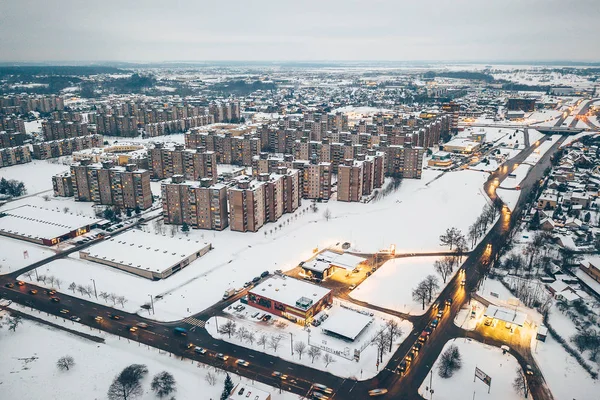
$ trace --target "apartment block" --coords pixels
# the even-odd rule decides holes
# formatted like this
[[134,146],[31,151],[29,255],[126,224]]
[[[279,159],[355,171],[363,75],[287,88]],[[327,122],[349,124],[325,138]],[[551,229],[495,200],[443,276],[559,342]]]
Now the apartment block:
[[23,145],[28,138],[28,137],[25,133],[15,132],[10,132],[4,131],[0,129],[0,148],[14,147]]
[[33,143],[33,159],[49,159],[74,154],[72,153],[86,149],[101,147],[103,146],[103,135],[92,134],[94,135],[90,135],[38,143]]
[[217,157],[215,152],[211,151],[206,151],[205,147],[199,147],[194,150],[188,149],[184,149],[184,145],[178,144],[173,147],[167,147],[160,143],[156,143],[154,148],[150,150],[150,161],[151,177],[155,179],[162,179],[169,178],[175,175],[183,175],[185,179],[194,180],[200,180],[208,177],[215,184],[218,176],[217,169]]
[[301,166],[299,162],[296,165],[302,168],[303,178],[302,177],[303,189],[303,197],[308,199],[327,200],[331,197],[331,193],[332,175],[331,164],[327,162],[323,162],[319,163],[307,163]]
[[30,151],[28,146],[15,146],[17,147],[12,147],[0,149],[0,168],[14,165],[18,164],[22,164],[31,162],[31,158]]
[[76,201],[91,201],[98,204],[111,205],[125,209],[132,209],[139,208],[144,210],[152,207],[152,195],[150,187],[150,174],[148,170],[137,169],[136,165],[130,164],[125,167],[116,166],[111,162],[106,162],[102,164],[93,164],[88,160],[84,160],[71,166],[71,174],[73,182],[73,194]]
[[42,129],[45,140],[56,140],[88,135],[89,134],[88,127],[86,123],[68,121],[52,120],[42,122]]
[[61,197],[71,197],[74,195],[73,186],[73,180],[71,174],[67,172],[67,173],[58,174],[53,176],[52,179],[53,188],[54,192],[54,196]]
[[425,149],[421,147],[391,145],[380,148],[385,154],[385,173],[389,176],[395,176],[406,179],[421,179],[423,160]]
[[161,185],[161,190],[163,202],[163,216],[165,223],[181,225],[186,222],[191,228],[217,230],[224,230],[228,225],[227,196],[227,186],[220,184],[212,184],[212,180],[207,178],[199,182],[186,182],[183,175],[176,175]]
[[244,177],[245,178],[238,179],[235,187],[230,187],[227,192],[229,205],[229,211],[230,229],[233,231],[248,232],[246,231],[254,232],[258,231],[265,223],[265,183],[256,180],[252,181]]
[[338,166],[338,182],[337,197],[338,201],[355,202],[360,201],[363,195],[364,171],[364,162],[351,159],[346,159],[343,164]]

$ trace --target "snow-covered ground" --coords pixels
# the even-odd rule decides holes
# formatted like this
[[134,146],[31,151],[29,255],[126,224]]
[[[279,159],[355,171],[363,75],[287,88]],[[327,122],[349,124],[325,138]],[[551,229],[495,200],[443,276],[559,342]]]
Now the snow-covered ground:
[[7,274],[11,272],[24,267],[33,263],[51,256],[55,254],[51,249],[46,246],[39,245],[32,243],[3,236],[0,236],[0,274]]
[[493,158],[489,158],[488,163],[481,162],[475,165],[470,167],[470,169],[480,171],[490,172],[494,171],[499,167],[499,163],[494,159]]
[[470,302],[465,304],[457,314],[454,320],[454,324],[466,330],[474,330],[479,322],[485,311],[486,307],[480,303],[475,300],[471,300]]
[[[414,315],[422,315],[428,308],[426,303],[424,310],[421,302],[414,301],[412,297],[412,290],[428,275],[433,275],[438,278],[441,291],[445,285],[440,277],[435,271],[433,264],[440,257],[412,257],[394,259],[386,262],[372,275],[349,294],[352,298],[382,307]],[[454,275],[458,268],[454,268]],[[448,281],[453,277],[448,277]]]
[[590,132],[582,132],[575,135],[570,136],[561,144],[560,148],[566,147],[567,146],[583,137],[593,135],[598,135],[598,133]]
[[0,168],[0,178],[4,178],[8,180],[13,179],[23,181],[27,190],[27,194],[33,194],[45,191],[52,190],[52,176],[61,173],[69,171],[69,166],[58,163],[52,163],[45,160],[33,160],[31,163],[16,165],[8,167]]
[[534,129],[528,129],[529,139],[530,144],[532,144],[534,143],[545,136],[544,134]]
[[24,122],[25,126],[25,131],[30,134],[33,133],[37,133],[42,131],[42,120],[37,120]]
[[516,206],[518,202],[519,197],[521,193],[520,191],[508,189],[497,188],[496,193],[500,198],[507,206],[512,212]]
[[[419,391],[424,398],[429,398],[429,394],[425,394],[425,387],[430,385],[431,376],[431,386],[434,390],[434,398],[440,400],[471,399],[474,395],[476,399],[483,398],[490,400],[519,400],[523,398],[514,391],[512,384],[519,367],[517,360],[510,354],[503,354],[501,349],[474,341],[462,338],[449,341],[444,347],[444,351],[452,345],[457,346],[462,357],[462,368],[455,372],[452,377],[445,379],[438,376],[439,356],[433,366],[433,375],[428,375],[420,387]],[[474,379],[475,367],[481,370],[492,378],[492,384],[488,395],[488,386],[479,379]]]
[[524,164],[520,164],[500,183],[499,187],[506,189],[513,189],[520,185],[520,184],[526,177],[531,167],[530,165]]
[[[555,143],[555,142],[561,138],[561,135],[552,135],[550,140],[547,140],[542,143],[526,158],[524,162],[531,165],[536,165],[543,156]],[[534,143],[533,141],[530,143]]]
[[[134,363],[147,365],[149,373],[141,382],[145,393],[139,398],[143,400],[158,399],[150,389],[150,383],[153,376],[162,371],[170,372],[175,378],[177,391],[174,397],[182,399],[200,398],[205,399],[218,399],[223,389],[224,372],[202,364],[180,359],[162,351],[117,338],[106,333],[90,332],[89,328],[80,326],[82,332],[103,337],[106,343],[97,343],[63,331],[38,323],[25,320],[14,333],[5,329],[0,330],[0,343],[2,343],[2,361],[0,365],[1,398],[23,398],[38,399],[47,398],[68,400],[91,399],[107,399],[106,394],[113,379],[123,368]],[[252,385],[270,393],[273,399],[286,400],[297,399],[297,395],[286,392],[279,394],[278,389],[256,382]],[[68,354],[74,358],[75,366],[68,371],[62,372],[57,369],[56,363],[59,358]],[[209,371],[217,375],[217,382],[213,387],[206,382],[205,377]],[[234,374],[229,374],[236,385],[241,381],[248,384],[252,384],[249,380]],[[66,326],[71,329],[78,327],[67,321]],[[57,323],[52,317],[51,322]]]
[[[160,320],[178,320],[198,312],[217,302],[228,287],[238,288],[265,270],[290,269],[310,257],[315,246],[320,249],[346,241],[351,242],[353,250],[371,252],[396,244],[397,252],[440,251],[439,237],[447,228],[455,226],[464,232],[479,215],[488,199],[481,188],[487,177],[487,173],[465,170],[442,174],[438,171],[424,170],[422,180],[404,180],[398,190],[379,201],[366,204],[337,202],[319,203],[317,214],[307,209],[310,203],[305,201],[295,215],[286,214],[276,223],[268,224],[256,233],[243,233],[226,230],[221,232],[192,230],[188,238],[212,243],[214,249],[176,274],[162,281],[153,282],[107,267],[69,258],[46,265],[47,274],[58,276],[65,282],[87,285],[94,278],[99,290],[127,296],[126,308],[136,308],[148,302],[148,294],[160,297],[155,303],[156,318]],[[322,215],[327,208],[333,217],[328,222]],[[130,291],[131,286],[141,290]],[[149,225],[146,230],[153,230]]]
[[[275,316],[268,322],[259,321],[250,316],[256,312],[266,313],[249,305],[242,312],[226,311],[231,313],[229,317],[211,317],[205,327],[213,337],[262,352],[276,356],[297,364],[305,364],[341,377],[363,380],[369,379],[377,375],[378,371],[376,363],[377,357],[377,347],[370,343],[387,321],[392,319],[398,322],[403,334],[394,341],[392,352],[388,352],[384,355],[383,366],[387,363],[397,348],[407,336],[413,327],[411,323],[390,315],[366,309],[351,303],[344,302],[336,299],[332,308],[325,312],[332,316],[338,311],[347,312],[340,304],[357,311],[373,312],[374,320],[352,343],[338,339],[323,333],[320,327],[309,326],[307,330],[297,324]],[[234,335],[230,339],[228,334],[223,334],[217,331],[216,325],[222,326],[228,319],[236,322],[237,328],[244,327],[255,334],[255,342],[251,344],[246,340],[241,340]],[[290,335],[293,335],[293,343],[303,342],[317,347],[330,349],[329,353],[322,349],[322,355],[313,361],[306,353],[301,356],[296,351],[292,356]],[[273,337],[280,337],[279,348],[275,352],[268,343],[260,344],[256,343],[262,335],[266,335],[269,340]],[[323,358],[327,354],[333,355],[335,361],[327,365]],[[361,351],[359,362],[353,361],[354,349]],[[346,356],[336,355],[335,352],[342,354],[346,353]],[[234,308],[238,303],[232,305]]]

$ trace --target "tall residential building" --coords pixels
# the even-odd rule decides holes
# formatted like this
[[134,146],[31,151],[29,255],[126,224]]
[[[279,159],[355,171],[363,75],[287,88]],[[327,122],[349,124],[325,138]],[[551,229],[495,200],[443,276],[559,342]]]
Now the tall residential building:
[[73,182],[73,193],[76,201],[92,201],[98,204],[113,205],[119,208],[128,209],[140,208],[144,210],[152,207],[152,195],[150,187],[150,173],[146,170],[137,169],[136,165],[130,164],[125,167],[114,166],[112,162],[106,162],[101,165],[93,164],[87,160],[83,160],[79,163],[71,166],[71,174]]
[[331,164],[327,162],[322,162],[320,163],[312,163],[306,164],[303,170],[303,197],[308,199],[327,200],[331,197],[331,185],[332,179]]
[[52,176],[52,181],[54,193],[54,196],[61,197],[70,197],[74,195],[73,188],[73,183],[72,176],[67,172],[60,174]]
[[175,175],[183,175],[185,179],[194,180],[200,180],[204,178],[208,178],[215,184],[218,176],[216,153],[212,151],[206,151],[204,147],[199,147],[194,150],[186,150],[183,145],[178,144],[173,148],[167,148],[161,143],[156,143],[154,148],[150,150],[150,155],[151,177],[157,179],[163,179],[171,177]]
[[385,154],[385,171],[387,176],[395,176],[406,179],[420,179],[422,174],[423,160],[425,149],[421,147],[404,146],[396,145],[391,145],[380,148]]
[[17,147],[12,147],[0,149],[0,168],[14,165],[18,164],[22,164],[31,162],[31,155],[28,146],[15,146]]
[[228,189],[230,229],[234,231],[247,232],[247,231],[254,232],[258,231],[265,223],[265,199],[264,201],[265,186],[264,182],[255,181],[251,181],[246,178],[238,179],[236,187],[232,187]]
[[343,164],[338,166],[338,180],[337,201],[356,202],[360,201],[363,195],[364,171],[365,166],[363,161],[354,160],[350,159],[346,159]]
[[265,222],[275,222],[281,217],[284,212],[284,180],[282,175],[263,173],[258,176],[258,180],[264,183],[265,220]]
[[67,155],[71,155],[75,152],[96,147],[103,147],[103,136],[95,134],[85,136],[42,142],[33,144],[33,159],[44,159],[55,158]]
[[220,184],[213,184],[207,177],[200,182],[186,182],[182,175],[176,175],[161,185],[163,204],[163,218],[166,223],[181,225],[185,223],[194,228],[214,230],[224,230],[228,225],[227,200],[227,186]]
[[453,133],[458,133],[458,124],[460,109],[460,104],[453,102],[445,103],[442,106],[443,111],[450,114],[451,118],[450,127],[450,131]]
[[42,129],[45,140],[56,140],[88,135],[89,134],[88,127],[86,123],[56,120],[42,121]]

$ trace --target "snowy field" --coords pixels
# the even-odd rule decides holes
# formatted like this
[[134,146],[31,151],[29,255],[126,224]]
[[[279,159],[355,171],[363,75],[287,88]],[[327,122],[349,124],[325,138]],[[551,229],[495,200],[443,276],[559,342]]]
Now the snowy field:
[[567,353],[561,345],[548,335],[545,342],[540,342],[532,339],[532,352],[537,365],[541,370],[544,377],[553,395],[555,400],[588,400],[596,399],[597,395],[600,391],[600,382],[591,378],[589,374],[585,371],[571,355]]
[[0,168],[0,178],[4,178],[8,180],[15,179],[24,182],[27,190],[27,194],[31,195],[39,192],[52,190],[52,176],[60,173],[69,171],[69,166],[60,164],[51,163],[44,160],[33,160],[31,163],[16,165],[8,167]]
[[511,211],[514,210],[518,202],[519,197],[521,193],[520,191],[508,189],[497,188],[496,193]]
[[547,140],[542,143],[525,159],[524,163],[535,165],[543,156],[555,143],[555,142],[561,138],[561,135],[552,135],[551,140]]
[[[179,272],[163,281],[153,282],[106,267],[86,262],[85,268],[76,260],[57,261],[45,266],[48,275],[60,276],[63,281],[86,285],[94,278],[99,290],[127,296],[126,309],[133,309],[147,303],[149,294],[160,297],[155,303],[156,319],[167,321],[178,320],[199,312],[217,302],[228,287],[238,288],[265,270],[288,270],[310,257],[314,248],[320,249],[346,241],[351,242],[353,251],[373,252],[396,243],[397,252],[440,251],[439,235],[453,225],[464,232],[479,215],[488,200],[482,189],[487,173],[465,170],[443,174],[438,171],[424,170],[422,180],[404,180],[398,190],[379,201],[366,204],[346,203],[333,201],[318,204],[319,212],[305,211],[311,203],[304,201],[296,214],[286,214],[276,223],[268,224],[256,233],[243,233],[226,230],[221,232],[192,230],[188,238],[212,243],[214,249]],[[328,222],[322,215],[327,208],[333,217]],[[135,291],[125,290],[132,287],[141,288]]]
[[11,272],[24,267],[40,260],[50,257],[55,254],[49,247],[3,236],[0,236],[0,274],[7,274]]
[[537,110],[526,116],[525,123],[529,124],[533,124],[547,122],[554,121],[561,116],[562,112],[558,110]]
[[[411,257],[394,259],[386,262],[372,275],[349,294],[352,298],[382,307],[413,315],[422,315],[428,308],[427,302],[424,310],[421,302],[415,302],[412,297],[412,290],[429,274],[437,276],[440,284],[439,293],[445,285],[439,275],[435,272],[433,264],[440,257]],[[453,276],[459,268],[455,268]],[[437,293],[432,297],[435,299]],[[448,281],[453,277],[448,277]]]
[[499,166],[498,162],[494,159],[490,157],[488,157],[489,163],[487,163],[481,162],[475,165],[470,167],[471,170],[490,172],[495,171]]
[[[531,167],[530,165],[525,164],[521,164],[516,168],[500,183],[499,187],[506,189],[513,189],[517,187],[526,177]],[[514,177],[509,175],[515,175]]]
[[[72,197],[54,197],[51,192],[48,193],[42,193],[37,195],[19,199],[12,201],[1,207],[0,210],[7,210],[16,208],[21,206],[28,205],[52,210],[61,211],[68,207],[70,213],[91,217],[95,217],[94,207],[94,203],[90,202],[75,202]],[[44,200],[44,196],[49,196],[48,200]]]
[[[275,316],[267,323],[251,318],[252,314],[259,311],[261,315],[266,313],[251,306],[247,306],[241,313],[234,312],[228,318],[220,317],[211,317],[205,327],[210,335],[219,339],[279,357],[288,361],[299,364],[304,364],[313,368],[329,372],[337,376],[359,380],[369,379],[377,375],[378,371],[376,366],[377,354],[377,349],[375,345],[369,344],[380,328],[385,327],[386,321],[392,319],[398,322],[403,334],[394,341],[392,352],[388,352],[384,355],[383,366],[387,363],[397,348],[412,330],[412,324],[399,318],[378,312],[374,312],[374,322],[370,325],[351,343],[329,336],[322,332],[320,327],[309,326],[310,331],[298,325],[279,317]],[[242,326],[255,334],[256,340],[263,334],[269,338],[274,337],[281,337],[280,346],[276,352],[267,344],[262,346],[256,342],[251,344],[236,337],[217,332],[216,323],[221,327],[228,319],[236,321],[238,329]],[[346,350],[348,359],[342,356],[332,355],[335,361],[327,365],[323,358],[327,352],[323,351],[320,357],[316,358],[314,363],[306,353],[301,356],[296,351],[292,357],[290,334],[292,334],[294,343],[303,342],[342,353]],[[340,303],[358,311],[372,312],[372,311],[350,303],[340,301],[335,298],[333,307],[326,311],[330,316],[342,309]],[[354,349],[359,350],[364,347],[359,362],[353,361]]]
[[[197,394],[202,393],[202,399],[218,399],[222,391],[225,374],[219,370],[216,375],[218,380],[215,386],[210,386],[204,378],[209,371],[215,373],[214,368],[178,359],[154,348],[140,347],[135,343],[122,340],[108,334],[95,332],[91,334],[105,338],[105,344],[93,342],[75,335],[27,320],[13,332],[4,329],[0,330],[0,343],[2,343],[2,363],[0,363],[0,377],[2,398],[23,398],[23,389],[27,388],[27,399],[56,399],[69,400],[92,399],[106,399],[106,393],[114,377],[125,367],[134,363],[147,365],[149,373],[141,382],[145,393],[138,399],[147,400],[158,399],[150,389],[150,383],[153,376],[162,371],[169,371],[175,377],[177,390],[175,397],[181,399],[199,398]],[[254,387],[271,393],[272,399],[285,400],[298,399],[297,395],[286,392],[279,394],[277,389],[255,382]],[[61,372],[56,367],[56,360],[68,354],[74,358],[75,366],[69,371]],[[251,384],[249,380],[233,374],[229,374],[236,385],[241,381]],[[66,321],[66,326],[72,329],[78,326]],[[89,328],[81,326],[81,331],[90,334]],[[57,323],[52,317],[52,322]]]
[[[512,384],[519,367],[517,360],[509,354],[503,354],[501,349],[463,338],[446,342],[443,352],[451,345],[456,345],[459,349],[462,359],[462,368],[454,373],[452,377],[445,379],[438,376],[439,357],[434,364],[433,369],[432,386],[435,392],[435,399],[440,400],[471,399],[472,397],[490,400],[519,400],[523,399],[513,389]],[[474,380],[474,374],[476,366],[493,379],[489,395],[487,385],[478,379]],[[425,387],[430,385],[429,373],[418,391],[423,397],[430,398],[425,393]]]
[[534,143],[545,136],[546,135],[534,129],[528,129],[529,140],[530,144],[533,144]]

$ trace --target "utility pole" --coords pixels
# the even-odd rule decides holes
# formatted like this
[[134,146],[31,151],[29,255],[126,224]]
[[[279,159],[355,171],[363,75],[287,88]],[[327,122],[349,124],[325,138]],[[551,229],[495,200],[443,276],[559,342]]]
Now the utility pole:
[[36,275],[36,279],[39,283],[39,278],[37,270],[37,268],[34,269]]
[[98,299],[96,287],[95,281],[92,277],[91,279],[93,283],[94,291],[94,292],[96,299]]
[[293,334],[294,333],[290,332],[290,336],[291,348],[291,353],[292,357],[294,355],[293,348]]

